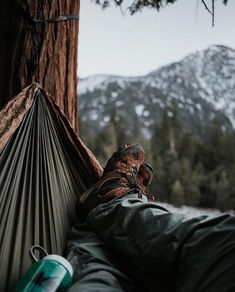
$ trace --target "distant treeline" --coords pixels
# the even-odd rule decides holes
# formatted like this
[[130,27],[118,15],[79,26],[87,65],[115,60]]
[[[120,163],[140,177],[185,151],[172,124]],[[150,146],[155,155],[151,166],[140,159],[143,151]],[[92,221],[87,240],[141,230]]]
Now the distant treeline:
[[175,204],[175,205],[180,206],[184,204],[192,206],[197,206],[211,208],[218,208],[224,211],[235,208],[235,135],[234,131],[228,130],[216,118],[213,122],[206,130],[206,134],[200,136],[192,133],[187,133],[183,132],[176,112],[170,115],[166,111],[160,123],[155,126],[151,139],[144,138],[138,126],[133,134],[123,127],[121,119],[113,112],[111,115],[109,124],[95,135],[90,131],[88,122],[81,125],[81,134],[84,140],[94,153],[103,166],[113,152],[120,146],[126,143],[139,142],[146,148],[146,161],[152,164],[155,173],[153,181],[150,188],[150,192],[156,195],[157,199]]

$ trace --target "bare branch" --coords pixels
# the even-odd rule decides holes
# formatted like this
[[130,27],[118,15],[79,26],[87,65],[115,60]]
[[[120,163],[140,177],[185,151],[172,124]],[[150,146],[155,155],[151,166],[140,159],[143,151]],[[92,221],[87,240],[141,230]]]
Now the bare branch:
[[204,5],[206,10],[212,15],[213,15],[213,14],[208,7],[204,0],[201,0],[203,4]]
[[[165,6],[169,4],[172,4],[178,0],[128,0],[130,1],[122,0],[90,0],[100,5],[104,8],[108,7],[112,3],[119,7],[123,15],[124,15],[124,13],[122,9],[122,4],[125,3],[130,3],[126,5],[129,5],[127,9],[128,9],[131,15],[137,13],[135,12],[141,11],[141,9],[146,7],[150,8],[154,8],[158,10]],[[208,6],[206,2],[208,1],[204,0],[197,0],[199,1],[197,2],[201,1],[206,11],[211,15],[212,15],[212,26],[214,26],[215,20],[215,0],[210,0],[211,4],[211,10]],[[229,0],[219,0],[225,5],[227,4]]]
[[212,26],[214,26],[215,18],[215,9],[214,0],[212,0]]

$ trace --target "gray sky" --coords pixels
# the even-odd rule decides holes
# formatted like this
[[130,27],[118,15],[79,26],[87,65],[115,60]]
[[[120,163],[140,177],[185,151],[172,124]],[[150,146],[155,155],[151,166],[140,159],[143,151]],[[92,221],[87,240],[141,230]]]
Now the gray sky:
[[[215,27],[211,27],[211,17],[199,0],[179,0],[174,4],[163,8],[160,12],[150,9],[145,9],[140,13],[130,17],[127,10],[124,16],[121,13],[119,8],[113,7],[103,10],[89,0],[81,0],[80,19],[79,46],[78,73],[80,77],[85,77],[96,74],[111,74],[129,76],[133,76],[144,75],[168,63],[179,60],[188,54],[195,51],[207,48],[210,44],[223,44],[235,49],[235,0],[229,0],[227,7],[221,4],[222,0],[218,0],[214,3],[216,8],[215,15]],[[207,0],[209,6],[212,0]]]

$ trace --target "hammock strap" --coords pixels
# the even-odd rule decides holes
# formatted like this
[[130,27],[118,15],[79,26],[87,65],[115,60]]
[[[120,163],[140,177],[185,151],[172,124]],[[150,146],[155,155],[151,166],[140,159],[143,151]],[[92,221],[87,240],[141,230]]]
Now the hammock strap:
[[68,15],[63,15],[62,17],[62,15],[55,18],[49,19],[33,19],[35,23],[54,23],[62,21],[71,20],[79,20],[79,15],[77,14],[72,14]]
[[32,82],[32,77],[34,73],[35,73],[36,81],[38,81],[38,72],[35,72],[38,68],[39,58],[42,41],[42,39],[40,35],[43,31],[44,27],[46,23],[55,23],[63,21],[72,20],[79,20],[79,14],[61,15],[59,16],[54,18],[48,19],[44,19],[42,4],[43,0],[41,2],[40,19],[32,18],[29,12],[29,6],[27,2],[28,1],[23,0],[22,2],[17,4],[19,10],[23,18],[28,22],[31,27],[31,34],[33,46],[33,53],[31,58],[27,62],[27,68],[29,73],[28,80],[28,84]]

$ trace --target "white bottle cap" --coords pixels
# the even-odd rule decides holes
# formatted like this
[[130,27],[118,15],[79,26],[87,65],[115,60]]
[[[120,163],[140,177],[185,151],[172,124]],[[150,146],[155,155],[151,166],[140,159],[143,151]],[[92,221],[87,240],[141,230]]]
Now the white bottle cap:
[[71,265],[68,260],[61,256],[53,254],[51,254],[46,256],[42,259],[49,260],[53,260],[60,263],[62,265],[67,269],[71,276],[72,278],[73,274],[73,269]]

